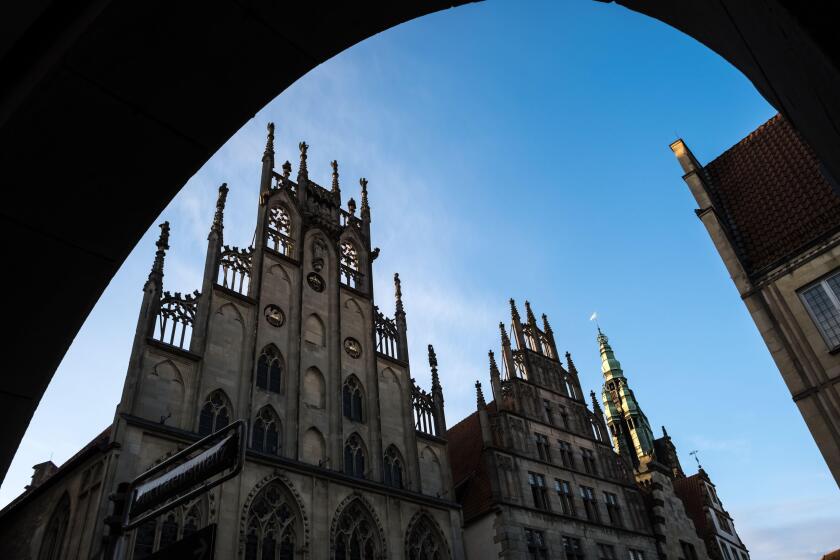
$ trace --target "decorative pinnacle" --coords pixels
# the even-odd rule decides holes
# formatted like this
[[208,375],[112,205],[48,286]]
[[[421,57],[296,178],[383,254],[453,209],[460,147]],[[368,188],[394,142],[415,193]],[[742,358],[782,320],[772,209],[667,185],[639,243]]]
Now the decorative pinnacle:
[[512,318],[517,324],[521,323],[521,319],[518,311],[516,307],[515,302],[513,298],[512,297],[509,301],[511,310],[511,314]]
[[553,331],[549,323],[547,315],[543,313],[542,315],[543,327],[544,332],[550,336],[553,337]]
[[340,195],[339,178],[338,167],[338,163],[336,159],[331,162],[332,170],[332,193],[335,195]]
[[282,166],[282,176],[286,179],[288,179],[291,173],[291,163],[287,160]]
[[534,314],[531,308],[530,304],[528,300],[525,301],[526,315],[529,323],[533,325],[536,325],[536,319]]
[[488,354],[490,365],[490,369],[491,377],[499,377],[500,373],[496,362],[494,353],[491,349]]
[[399,277],[399,273],[394,273],[395,294],[396,300],[395,309],[396,313],[400,314],[404,314],[404,309],[402,299],[401,285],[401,281]]
[[477,406],[478,408],[482,408],[486,407],[486,403],[482,388],[480,381],[476,380],[475,385],[476,390]]
[[507,333],[503,322],[500,322],[499,325],[501,335],[502,343],[503,346],[509,347],[511,343]]
[[596,395],[594,391],[590,391],[590,394],[593,410],[595,412],[598,414],[602,414],[601,408],[596,397]]
[[274,140],[275,126],[273,122],[269,122],[267,126],[268,133],[266,145],[264,153],[264,157],[273,157],[274,153]]
[[300,164],[298,174],[298,183],[300,184],[304,181],[308,181],[307,154],[308,146],[305,141],[299,142],[300,158]]
[[361,194],[361,210],[363,218],[369,217],[370,209],[369,205],[368,196],[367,186],[368,182],[366,178],[360,178]]
[[159,278],[163,277],[164,260],[166,252],[169,248],[168,242],[169,240],[169,222],[166,221],[159,225],[161,230],[158,241],[156,243],[157,249],[152,269],[149,276],[150,281],[155,276]]
[[567,362],[568,372],[577,374],[576,366],[575,365],[572,359],[570,352],[566,351],[565,355]]
[[429,363],[431,368],[432,384],[432,388],[433,392],[436,390],[440,390],[441,387],[437,368],[438,364],[435,352],[432,344],[428,344],[428,355]]
[[215,213],[212,226],[211,227],[211,231],[221,235],[223,230],[223,217],[227,194],[229,190],[226,183],[223,183],[218,190],[218,194]]
[[348,200],[348,209],[351,216],[355,215],[356,207],[356,203],[353,197]]

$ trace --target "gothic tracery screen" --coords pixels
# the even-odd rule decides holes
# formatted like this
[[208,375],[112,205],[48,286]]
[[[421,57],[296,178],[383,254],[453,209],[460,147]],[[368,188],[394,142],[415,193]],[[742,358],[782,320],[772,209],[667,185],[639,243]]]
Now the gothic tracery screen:
[[287,490],[281,483],[275,481],[270,483],[257,495],[249,509],[245,539],[245,560],[293,560],[295,551],[295,545],[299,529],[299,518],[296,505],[291,499]]
[[334,560],[379,560],[382,547],[376,526],[367,511],[359,501],[353,501],[343,510],[337,523],[334,538]]
[[407,556],[408,560],[445,560],[449,558],[446,546],[433,523],[424,513],[416,522],[413,526],[407,540]]

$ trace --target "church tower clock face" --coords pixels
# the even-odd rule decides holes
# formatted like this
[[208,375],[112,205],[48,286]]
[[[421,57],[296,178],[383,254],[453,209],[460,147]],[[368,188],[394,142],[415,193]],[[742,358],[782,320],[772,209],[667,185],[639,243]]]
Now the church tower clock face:
[[362,353],[362,348],[360,343],[355,338],[349,337],[344,341],[344,348],[348,355],[355,359],[360,357]]

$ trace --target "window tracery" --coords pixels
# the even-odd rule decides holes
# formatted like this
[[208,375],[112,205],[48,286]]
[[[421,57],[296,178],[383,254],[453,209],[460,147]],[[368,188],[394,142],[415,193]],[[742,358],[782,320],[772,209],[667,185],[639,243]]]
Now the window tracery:
[[413,525],[407,540],[407,558],[410,560],[443,560],[449,558],[447,547],[434,523],[426,514],[422,514]]
[[403,462],[399,452],[394,445],[390,445],[385,451],[383,463],[384,469],[384,484],[397,488],[404,488]]
[[226,426],[230,423],[232,408],[227,398],[221,390],[215,390],[208,398],[201,410],[199,420],[199,427],[198,432],[202,435],[208,435]]
[[268,345],[262,351],[258,361],[257,368],[256,383],[258,388],[264,389],[272,392],[279,393],[281,389],[282,373],[282,359],[278,350],[274,345]]
[[39,555],[39,560],[58,560],[63,557],[62,552],[62,548],[69,523],[70,511],[70,501],[69,496],[65,493],[61,498],[55,508],[51,516],[43,538]]
[[281,445],[280,441],[281,435],[279,417],[270,406],[264,406],[258,413],[253,424],[251,446],[254,450],[274,455],[279,455],[281,450]]
[[366,478],[365,467],[365,452],[362,441],[357,434],[353,434],[346,441],[344,447],[344,470],[345,474],[359,478]]
[[364,422],[364,403],[362,386],[358,379],[354,376],[350,376],[345,380],[342,391],[342,395],[343,413],[345,417],[355,422]]
[[375,560],[379,558],[382,547],[376,526],[367,510],[358,500],[353,500],[342,512],[336,525],[334,540],[335,560]]
[[201,498],[175,509],[157,518],[150,519],[136,529],[132,553],[132,560],[141,560],[148,557],[154,552],[163,548],[195,532],[204,525],[204,503]]
[[245,539],[245,560],[293,560],[299,528],[297,509],[287,490],[278,481],[273,481],[260,491],[249,509]]
[[274,206],[269,211],[267,232],[268,240],[268,246],[272,249],[286,256],[292,256],[292,252],[294,248],[294,242],[291,236],[291,219],[289,213],[285,207],[281,206]]
[[352,288],[359,288],[361,274],[359,270],[359,265],[358,252],[352,242],[348,241],[343,241],[341,245],[340,279],[343,284]]

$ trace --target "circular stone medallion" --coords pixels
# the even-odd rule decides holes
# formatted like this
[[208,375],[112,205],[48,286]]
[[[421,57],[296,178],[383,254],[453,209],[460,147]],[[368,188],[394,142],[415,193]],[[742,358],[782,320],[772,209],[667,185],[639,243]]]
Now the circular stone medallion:
[[311,289],[317,292],[323,292],[325,283],[323,279],[318,273],[312,272],[307,275],[307,282]]
[[285,322],[285,317],[283,312],[277,305],[271,304],[266,307],[264,311],[267,322],[274,327],[278,327],[282,326]]
[[362,348],[360,343],[354,338],[349,337],[344,340],[344,348],[348,355],[355,359],[360,357],[362,352]]

